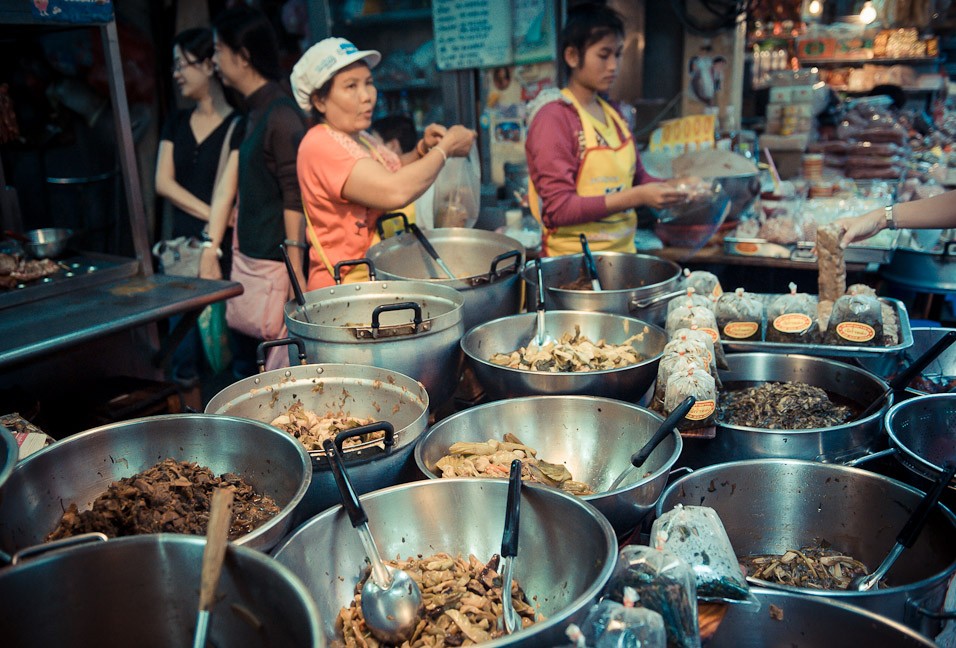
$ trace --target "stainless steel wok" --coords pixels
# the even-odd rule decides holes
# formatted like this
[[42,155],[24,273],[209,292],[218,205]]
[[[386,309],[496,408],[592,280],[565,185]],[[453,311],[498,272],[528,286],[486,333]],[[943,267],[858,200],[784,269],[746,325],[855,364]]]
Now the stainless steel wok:
[[448,278],[410,232],[388,238],[369,249],[367,256],[373,263],[379,278],[387,280],[413,280],[451,287],[460,292],[464,298],[463,317],[465,331],[487,321],[519,312],[521,305],[521,281],[519,272],[524,262],[524,246],[519,242],[503,234],[488,231],[464,228],[439,228],[422,232],[455,276],[455,280]]
[[[789,458],[828,462],[845,462],[865,454],[877,446],[881,436],[881,422],[888,406],[864,419],[830,427],[801,430],[773,430],[718,423],[715,439],[687,438],[678,465],[695,468],[736,460],[766,458]],[[729,369],[718,371],[725,389],[752,386],[771,381],[781,382],[790,381],[801,382],[820,387],[839,399],[854,405],[860,411],[887,389],[886,383],[867,371],[838,361],[809,356],[766,353],[727,354]]]
[[[680,503],[713,507],[718,513],[738,556],[786,552],[823,539],[874,569],[883,560],[909,516],[922,497],[922,493],[896,480],[855,468],[798,460],[752,460],[713,465],[681,478],[668,487],[657,506],[658,515]],[[935,508],[917,542],[903,553],[888,574],[889,588],[866,591],[834,591],[774,586],[778,589],[827,598],[858,606],[890,618],[932,636],[937,624],[917,609],[939,610],[949,578],[956,572],[956,517],[942,505]]]
[[[546,620],[514,634],[482,645],[496,648],[502,646],[551,646],[565,641],[564,630],[570,622],[581,621],[611,576],[616,561],[617,543],[611,526],[594,507],[572,496],[549,488],[526,486],[521,489],[521,517],[518,555],[514,565],[515,578]],[[370,525],[383,557],[429,556],[442,551],[467,557],[471,553],[484,562],[500,551],[508,484],[504,481],[480,479],[425,480],[377,491],[361,497]],[[336,639],[334,622],[340,608],[352,600],[355,586],[366,563],[364,547],[342,508],[330,509],[306,523],[276,549],[275,558],[300,576],[317,602],[326,640]]]
[[538,451],[538,458],[548,462],[565,464],[575,479],[589,484],[597,494],[581,497],[606,516],[620,537],[633,530],[653,508],[663,491],[670,469],[677,460],[682,446],[680,434],[674,431],[652,452],[643,467],[644,476],[608,493],[608,488],[616,477],[628,466],[630,457],[650,439],[664,419],[647,409],[611,399],[581,396],[535,396],[494,402],[465,410],[443,420],[430,428],[422,437],[415,450],[415,459],[420,470],[430,478],[440,478],[435,465],[453,443],[459,441],[482,442],[492,438],[500,439],[508,431]]
[[[660,326],[664,324],[667,302],[661,296],[676,292],[681,278],[681,268],[675,263],[649,255],[608,252],[592,252],[603,290],[598,292],[587,290],[569,290],[561,287],[572,283],[584,274],[584,253],[542,259],[542,273],[546,289],[545,302],[547,309],[560,310],[594,311],[636,317]],[[536,268],[529,264],[522,272],[522,277],[529,286],[526,298],[528,312],[534,311],[537,288]]]
[[[244,379],[224,389],[210,400],[206,408],[207,413],[244,417],[268,424],[297,402],[320,415],[342,415],[390,422],[394,429],[394,445],[385,450],[376,446],[343,452],[353,486],[359,494],[408,480],[415,472],[412,452],[427,423],[429,397],[422,385],[404,374],[371,366],[332,364],[317,365],[311,364],[275,370]],[[339,494],[323,451],[309,451],[312,461],[312,480],[296,517],[303,520],[339,503]]]
[[280,508],[279,515],[234,543],[265,551],[273,547],[291,528],[294,511],[306,494],[312,475],[309,458],[303,446],[289,435],[263,423],[246,419],[204,414],[175,414],[136,419],[95,428],[66,438],[27,458],[15,467],[0,499],[0,549],[10,554],[42,542],[57,525],[63,513],[71,503],[76,503],[80,511],[89,509],[94,499],[107,490],[111,482],[136,474],[166,458],[195,462],[210,469],[217,475],[230,472],[242,477],[259,492],[272,497]]
[[[304,308],[291,300],[285,307],[285,320],[290,334],[304,341],[309,359],[316,363],[356,364],[381,367],[408,375],[422,383],[428,392],[432,408],[446,402],[457,387],[461,353],[459,343],[464,331],[462,315],[463,297],[454,288],[417,281],[371,281],[328,287],[306,293]],[[297,361],[294,352],[290,350],[290,361]],[[309,322],[304,319],[302,309],[307,311]]]
[[[901,648],[932,647],[936,644],[913,630],[891,620],[860,608],[829,600],[792,593],[761,588],[750,588],[761,605],[727,605],[727,611],[716,632],[706,643],[707,648],[765,648],[769,646],[786,646],[790,648],[845,648],[849,646],[892,646]],[[768,612],[772,604],[781,610],[782,618],[776,619]]]
[[644,360],[636,364],[616,369],[586,372],[547,372],[513,369],[491,363],[489,359],[496,353],[510,353],[526,345],[536,332],[536,313],[520,314],[491,321],[474,328],[461,339],[461,347],[489,397],[495,399],[533,395],[550,395],[569,394],[599,396],[634,402],[642,398],[656,378],[657,368],[667,336],[660,328],[637,319],[611,314],[575,311],[547,311],[544,318],[545,332],[556,339],[580,326],[581,333],[596,343],[601,338],[612,344],[620,344],[633,335],[644,332],[644,339],[631,343]]
[[[123,538],[55,551],[0,571],[0,603],[9,622],[3,624],[3,644],[8,648],[43,646],[164,648],[191,645],[197,610],[204,538],[162,534]],[[209,645],[248,648],[282,646],[301,648],[318,648],[326,646],[316,605],[300,580],[287,568],[257,551],[232,544],[228,547],[210,618]]]
[[[956,394],[933,394],[910,399],[894,405],[885,416],[886,430],[898,461],[911,471],[932,481],[941,476],[944,463],[956,461]],[[956,485],[952,483],[948,486],[953,489]]]

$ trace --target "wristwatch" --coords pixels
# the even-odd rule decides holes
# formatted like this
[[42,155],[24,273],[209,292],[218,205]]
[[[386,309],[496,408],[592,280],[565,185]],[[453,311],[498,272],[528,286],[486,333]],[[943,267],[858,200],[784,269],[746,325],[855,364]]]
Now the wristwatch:
[[885,228],[893,230],[897,229],[896,222],[894,218],[894,205],[888,205],[884,207],[885,219]]

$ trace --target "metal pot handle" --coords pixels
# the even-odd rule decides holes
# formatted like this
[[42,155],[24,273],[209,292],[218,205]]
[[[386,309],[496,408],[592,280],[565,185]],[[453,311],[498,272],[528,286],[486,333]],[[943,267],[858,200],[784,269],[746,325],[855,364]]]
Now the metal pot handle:
[[259,373],[265,372],[266,351],[272,347],[287,346],[293,344],[297,347],[300,365],[304,365],[308,364],[304,343],[301,339],[290,337],[274,340],[264,341],[257,346],[256,357],[256,361]]
[[25,548],[15,553],[12,557],[11,564],[16,565],[24,560],[56,550],[100,541],[104,542],[108,540],[105,534],[97,532],[91,532],[40,544]]
[[421,332],[422,319],[421,312],[421,306],[414,302],[398,302],[400,303],[386,304],[376,306],[373,311],[371,325],[373,338],[377,338],[380,325],[380,317],[381,313],[398,311],[410,309],[414,311],[414,332],[417,333]]
[[629,310],[632,311],[647,308],[657,304],[686,294],[686,289],[657,295],[641,301],[631,300],[629,306]]
[[376,274],[374,264],[369,258],[365,257],[365,258],[350,260],[344,260],[335,264],[333,274],[334,281],[338,285],[342,284],[342,280],[340,268],[344,267],[362,265],[367,265],[370,282],[376,280]]
[[678,475],[682,473],[692,474],[695,470],[687,466],[681,466],[670,471],[668,477],[673,477]]
[[364,426],[353,428],[339,432],[334,439],[334,443],[340,453],[344,453],[343,447],[344,441],[350,438],[374,432],[381,431],[385,431],[384,444],[386,453],[390,452],[394,444],[394,426],[387,421],[377,421]]
[[401,217],[403,224],[403,228],[402,232],[409,232],[409,222],[407,216],[402,212],[392,212],[387,214],[386,214],[379,218],[376,223],[376,228],[380,239],[385,240],[384,228],[383,226],[386,221]]
[[[515,249],[501,254],[497,256],[492,260],[488,276],[489,281],[496,277],[500,276],[506,272],[516,273],[520,266],[522,254],[519,250]],[[514,264],[507,268],[500,270],[496,267],[502,262],[514,258]]]
[[943,620],[956,619],[956,610],[945,610],[938,612],[924,607],[919,603],[907,597],[906,606],[913,610],[917,614],[921,616],[936,620]]
[[897,453],[895,448],[890,448],[862,456],[842,464],[848,467],[857,467],[870,461]]

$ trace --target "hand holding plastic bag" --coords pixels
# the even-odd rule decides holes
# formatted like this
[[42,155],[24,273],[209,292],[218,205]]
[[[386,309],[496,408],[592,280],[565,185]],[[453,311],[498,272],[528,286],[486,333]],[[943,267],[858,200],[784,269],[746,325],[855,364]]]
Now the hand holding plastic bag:
[[473,146],[466,157],[449,157],[434,183],[434,226],[439,228],[456,227],[473,227],[479,217],[481,182],[477,147]]

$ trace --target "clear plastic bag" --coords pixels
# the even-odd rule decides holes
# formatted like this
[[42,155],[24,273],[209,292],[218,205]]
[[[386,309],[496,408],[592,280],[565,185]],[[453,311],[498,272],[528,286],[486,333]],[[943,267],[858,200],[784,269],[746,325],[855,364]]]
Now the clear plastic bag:
[[790,282],[790,293],[777,296],[770,304],[767,314],[766,340],[771,342],[792,343],[813,343],[817,330],[817,310],[818,304],[816,296],[805,293],[797,293],[797,284]]
[[713,309],[714,304],[712,300],[705,296],[696,294],[696,289],[688,286],[686,294],[674,298],[669,301],[667,307],[667,314],[670,314],[672,311],[681,306],[689,306],[691,307],[698,306],[710,309]]
[[708,371],[699,367],[694,367],[684,372],[672,373],[667,381],[664,399],[664,411],[670,413],[689,396],[693,396],[697,400],[689,412],[677,424],[678,430],[689,430],[709,427],[714,424],[716,417],[717,394],[715,381]]
[[863,295],[847,295],[835,300],[824,338],[825,343],[839,345],[880,346],[884,345],[883,318],[881,304],[878,299]]
[[677,353],[683,353],[700,356],[705,362],[705,366],[716,380],[717,375],[713,341],[709,334],[703,331],[683,328],[677,330],[671,335],[670,340],[663,349],[663,357]]
[[676,307],[666,318],[665,329],[669,336],[673,336],[676,331],[683,328],[702,331],[710,335],[714,346],[715,359],[717,367],[724,369],[728,368],[720,341],[720,337],[715,316],[711,309],[699,307],[689,307],[685,306]]
[[695,573],[698,598],[706,601],[738,603],[743,602],[760,605],[758,600],[751,593],[725,529],[716,511],[710,507],[696,506],[685,506],[678,504],[675,508],[662,514],[653,524],[650,537],[655,546],[672,552],[690,565]]
[[434,227],[439,228],[462,227],[473,227],[478,220],[480,204],[480,164],[478,159],[477,148],[473,147],[466,158],[454,157],[448,159],[434,182],[435,191],[434,198]]
[[719,280],[714,274],[706,271],[691,271],[685,268],[684,270],[685,282],[687,287],[693,287],[698,295],[706,296],[714,302],[724,293]]
[[598,648],[665,648],[667,643],[663,617],[655,611],[644,607],[633,607],[605,599],[592,608],[584,623],[583,636],[586,645]]
[[718,299],[715,310],[715,316],[721,337],[736,340],[760,341],[762,337],[763,319],[763,303],[741,288],[737,288],[733,293],[725,293]]
[[634,588],[637,595],[637,605],[657,612],[662,618],[669,648],[700,648],[695,579],[692,568],[672,552],[644,546],[631,545],[620,551],[616,568],[605,591],[605,598],[619,602],[624,601],[624,587]]
[[684,351],[678,351],[671,353],[665,353],[659,361],[657,379],[655,387],[654,402],[662,409],[664,408],[666,387],[669,379],[674,373],[684,373],[695,368],[699,368],[709,372],[707,361],[705,356]]

